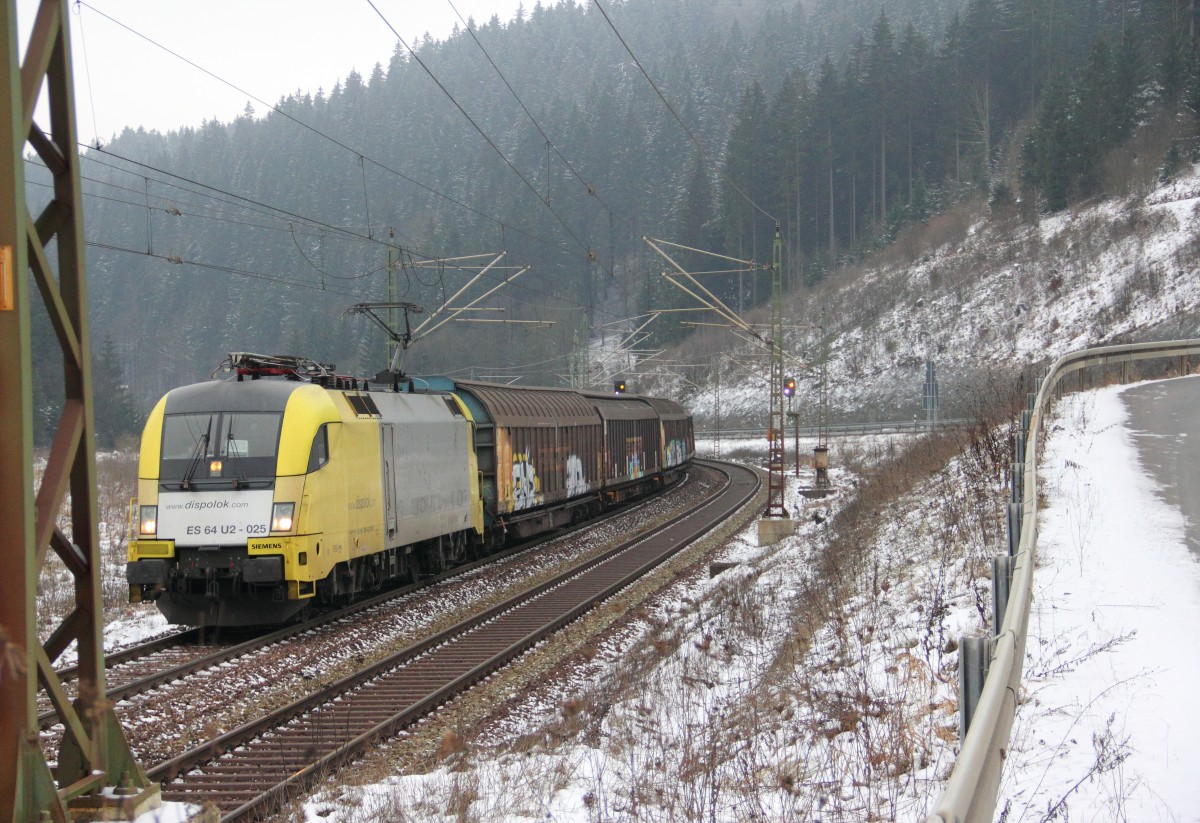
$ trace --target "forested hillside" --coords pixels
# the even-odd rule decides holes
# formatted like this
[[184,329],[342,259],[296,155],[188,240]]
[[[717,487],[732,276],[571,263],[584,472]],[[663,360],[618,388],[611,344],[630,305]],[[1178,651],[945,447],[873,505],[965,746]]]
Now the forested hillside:
[[[1194,7],[1186,0],[938,0],[777,2],[773,0],[634,0],[596,5],[571,1],[521,11],[513,21],[475,21],[446,40],[401,46],[366,77],[354,73],[330,90],[300,90],[273,105],[248,100],[244,117],[163,134],[129,130],[83,153],[92,334],[111,374],[113,427],[125,426],[127,400],[142,410],[167,388],[206,377],[229,350],[300,353],[368,374],[384,366],[384,337],[360,317],[342,316],[351,303],[385,300],[389,258],[398,275],[400,298],[433,310],[469,279],[452,264],[418,267],[418,261],[508,250],[506,273],[533,268],[489,301],[509,320],[554,321],[546,324],[457,323],[412,346],[407,370],[521,376],[528,382],[557,383],[566,373],[571,348],[648,310],[682,305],[682,298],[656,275],[664,265],[639,240],[644,233],[743,259],[767,260],[776,219],[784,232],[789,289],[816,286],[832,269],[886,243],[907,222],[925,219],[969,192],[983,190],[1028,210],[1057,209],[1103,188],[1102,159],[1152,108],[1193,100]],[[754,277],[713,278],[713,291],[745,310],[768,295]],[[675,318],[655,326],[658,344],[680,339],[686,330]]]

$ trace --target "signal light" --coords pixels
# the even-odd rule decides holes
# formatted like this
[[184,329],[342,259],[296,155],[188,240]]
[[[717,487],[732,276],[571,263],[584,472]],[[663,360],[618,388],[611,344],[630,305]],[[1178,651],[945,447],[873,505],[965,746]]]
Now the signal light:
[[623,394],[626,390],[626,385],[625,381],[618,380],[614,382],[614,394]]
[[789,377],[784,379],[783,390],[784,397],[790,397],[794,395],[796,388],[796,379]]

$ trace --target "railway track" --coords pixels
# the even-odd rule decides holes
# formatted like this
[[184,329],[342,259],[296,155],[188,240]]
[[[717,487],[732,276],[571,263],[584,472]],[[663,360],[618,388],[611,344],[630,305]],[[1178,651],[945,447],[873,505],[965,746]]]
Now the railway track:
[[390,736],[516,658],[533,645],[615,593],[726,519],[752,498],[759,486],[759,476],[750,469],[724,464],[705,464],[724,475],[727,481],[716,495],[650,530],[451,627],[430,636],[259,719],[243,725],[149,769],[150,778],[163,782],[164,800],[215,804],[226,821],[246,819],[266,812],[347,761],[357,757],[379,739]]
[[[415,584],[398,587],[339,609],[331,610],[307,621],[286,626],[236,642],[220,641],[195,628],[182,631],[106,655],[107,699],[116,703],[222,665],[298,636],[367,612],[441,583],[537,548],[545,543],[562,539],[562,534],[550,534],[526,541],[511,548],[424,579]],[[60,728],[54,729],[59,719],[43,689],[38,691],[39,726],[43,731],[43,745],[49,753],[57,749]],[[602,524],[610,518],[641,509],[661,496],[656,495],[628,507],[624,507],[582,524],[582,528]],[[57,674],[68,695],[74,699],[77,668],[72,666],[57,670]],[[686,480],[663,492],[686,487],[690,481]]]

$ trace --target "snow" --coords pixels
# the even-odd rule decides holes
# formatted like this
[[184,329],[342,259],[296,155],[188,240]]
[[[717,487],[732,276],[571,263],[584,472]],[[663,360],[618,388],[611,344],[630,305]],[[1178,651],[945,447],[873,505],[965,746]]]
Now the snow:
[[[171,629],[165,618],[153,603],[126,605],[119,608],[120,617],[113,617],[111,611],[107,613],[107,621],[104,627],[104,647],[106,653],[112,653],[151,640],[158,636],[167,634]],[[77,642],[73,640],[54,663],[59,667],[76,665],[78,657],[78,649]],[[110,568],[105,574],[123,578],[124,572],[123,568],[114,571]]]
[[[959,462],[879,515],[887,524],[875,546],[876,575],[891,582],[887,597],[863,588],[828,616],[839,628],[815,632],[805,660],[816,686],[799,676],[765,678],[785,632],[790,599],[803,592],[825,528],[804,520],[797,536],[772,549],[757,547],[753,527],[733,540],[721,558],[744,565],[678,594],[597,650],[595,667],[564,684],[558,696],[526,698],[512,712],[525,723],[493,731],[495,752],[482,750],[430,773],[395,776],[365,786],[333,785],[304,806],[310,823],[382,819],[591,820],[682,819],[742,820],[752,810],[765,819],[921,819],[944,784],[957,749],[956,637],[986,632],[987,578],[948,562],[945,547],[953,543],[960,566],[979,567],[1003,545],[997,529],[964,536],[961,517],[934,524],[957,501]],[[1200,821],[1200,708],[1192,693],[1200,677],[1200,567],[1185,545],[1185,521],[1139,464],[1118,387],[1063,398],[1043,454],[1038,562],[1021,700],[997,807],[1005,820]],[[898,419],[919,409],[925,354],[936,358],[943,398],[967,417],[991,395],[989,368],[1009,380],[1014,366],[1116,338],[1193,336],[1200,295],[1193,250],[1200,230],[1200,172],[1195,168],[1167,186],[1014,227],[973,220],[956,239],[914,260],[867,269],[830,291],[829,391],[836,418]],[[696,413],[700,427],[765,425],[766,382],[717,351],[690,384],[670,368],[636,390],[680,399]],[[498,738],[542,734],[556,716],[569,731],[576,692],[591,695],[629,668],[642,677],[642,698],[621,698],[590,723],[596,733],[516,752]],[[835,454],[856,451],[864,464],[891,453],[901,437],[834,441]],[[721,456],[762,455],[765,436],[748,441],[721,440]],[[838,714],[837,702],[861,690],[887,699]],[[787,351],[816,350],[812,331],[788,334]],[[868,748],[900,732],[904,752]],[[734,753],[709,764],[687,760],[717,748]],[[798,373],[806,402],[816,375]],[[747,727],[738,716],[771,707]],[[697,443],[701,456],[716,452],[717,442]],[[853,478],[844,473],[836,480],[849,494]],[[706,373],[710,362],[724,369],[718,380]],[[811,423],[812,405],[803,402],[803,424]],[[129,639],[157,626],[129,627]]]
[[1187,549],[1184,515],[1162,499],[1161,490],[1142,468],[1128,428],[1128,415],[1121,400],[1122,386],[1064,397],[1057,410],[1060,422],[1047,442],[1041,473],[1047,504],[1041,516],[1023,694],[998,808],[1009,807],[1008,821],[1048,819],[1048,812],[1065,799],[1072,820],[1200,821],[1200,712],[1194,693],[1200,678],[1200,657],[1195,652],[1195,639],[1200,633],[1200,561]]
[[167,632],[170,628],[165,617],[153,604],[136,609],[128,609],[129,613],[117,619],[108,621],[105,628],[105,650],[109,651],[121,649],[138,644],[156,636]]
[[[803,590],[807,564],[818,550],[820,529],[805,518],[796,538],[768,548],[755,545],[750,529],[734,538],[720,559],[743,564],[649,608],[643,636],[626,632],[597,654],[610,669],[636,669],[640,690],[611,704],[594,733],[568,734],[561,745],[510,746],[523,732],[542,741],[546,719],[588,709],[587,681],[604,681],[612,672],[586,674],[562,690],[580,699],[514,698],[518,726],[501,726],[473,752],[427,774],[395,775],[372,785],[331,787],[305,804],[307,821],[335,823],[374,819],[455,819],[450,810],[504,822],[661,819],[922,819],[942,789],[957,750],[956,659],[948,638],[982,632],[977,584],[923,546],[944,544],[958,517],[936,526],[936,513],[952,506],[963,462],[956,458],[943,473],[882,514],[887,524],[875,543],[876,574],[893,582],[886,597],[863,590],[840,604],[828,625],[816,633],[802,666],[824,674],[815,680],[769,679],[792,599]],[[999,799],[997,820],[1197,821],[1200,815],[1200,710],[1192,696],[1200,665],[1190,646],[1200,627],[1200,564],[1185,546],[1184,519],[1140,466],[1118,387],[1066,396],[1057,407],[1044,453],[1038,566],[1022,697]],[[870,693],[872,706],[848,723],[830,703]],[[752,711],[771,716],[745,723]],[[708,762],[689,759],[721,751]]]
[[160,807],[145,812],[137,816],[134,823],[187,823],[191,821],[200,820],[204,811],[202,807],[190,804],[174,802],[163,802]]
[[[474,818],[510,822],[547,819],[566,821],[671,819],[797,819],[824,808],[832,820],[911,819],[926,808],[940,775],[949,771],[957,722],[953,709],[954,654],[946,651],[945,636],[977,620],[975,596],[963,579],[950,572],[938,574],[931,563],[913,566],[913,541],[883,539],[881,555],[872,561],[889,597],[868,585],[844,602],[833,603],[829,622],[806,641],[795,640],[795,613],[813,603],[813,570],[829,536],[813,514],[827,516],[838,499],[793,507],[799,534],[770,548],[756,545],[756,523],[732,539],[715,560],[740,564],[715,578],[694,580],[642,607],[643,617],[595,652],[598,667],[574,673],[560,689],[514,695],[509,718],[483,731],[468,756],[427,774],[394,776],[380,783],[325,791],[306,805],[307,820],[340,822],[378,818],[453,819],[448,809],[464,809]],[[916,609],[931,584],[941,592],[943,610]],[[923,518],[909,506],[902,506],[898,534]],[[833,483],[846,489],[854,478],[835,465]],[[796,479],[789,476],[788,501],[796,501]],[[804,659],[804,666],[792,666],[793,655]]]
[[[1200,335],[1200,278],[1196,277],[1195,246],[1200,230],[1200,166],[1193,166],[1166,184],[1025,223],[980,219],[956,211],[930,220],[947,224],[970,220],[955,237],[935,248],[913,251],[914,256],[838,271],[821,290],[788,297],[784,350],[793,359],[808,351],[814,359],[806,366],[790,358],[785,368],[800,381],[797,398],[804,424],[813,423],[819,358],[827,350],[829,404],[834,422],[895,420],[921,413],[925,358],[933,358],[937,369],[942,417],[971,417],[994,385],[1020,365],[1047,362],[1062,354],[1101,343]],[[702,370],[667,362],[655,370],[653,357],[641,363],[637,392],[677,398],[695,413],[700,428],[713,428],[718,417],[728,426],[762,425],[767,416],[766,362],[753,360],[751,349],[722,332],[711,332],[689,360],[703,363]],[[822,342],[814,323],[829,329],[829,338]]]

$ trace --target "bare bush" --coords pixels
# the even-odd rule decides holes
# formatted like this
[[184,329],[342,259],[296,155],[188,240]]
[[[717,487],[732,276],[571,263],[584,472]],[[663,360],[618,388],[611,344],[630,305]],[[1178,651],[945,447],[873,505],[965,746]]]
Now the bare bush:
[[[124,573],[127,556],[131,502],[136,494],[137,472],[137,452],[99,453],[96,460],[95,512],[101,579],[101,596],[107,622],[125,614],[130,609]],[[42,641],[75,608],[76,598],[74,577],[55,553],[49,551],[39,573],[37,587],[38,632]],[[74,539],[70,513],[71,501],[69,494],[58,516],[58,526],[69,539]],[[40,485],[45,458],[35,461],[35,487]]]

